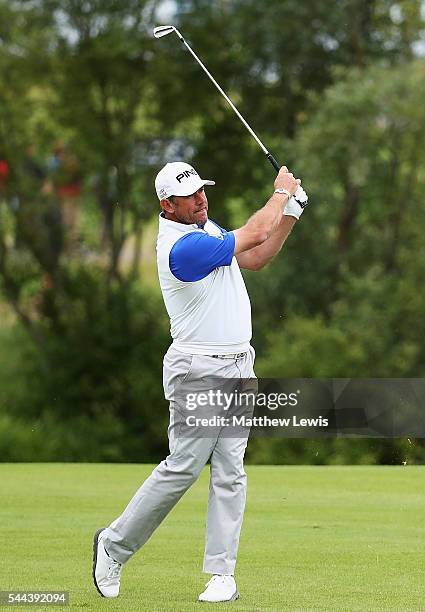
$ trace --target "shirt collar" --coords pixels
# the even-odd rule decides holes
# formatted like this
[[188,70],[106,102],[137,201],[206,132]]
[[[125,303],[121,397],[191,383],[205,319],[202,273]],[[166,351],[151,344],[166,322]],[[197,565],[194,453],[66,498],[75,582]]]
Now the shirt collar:
[[200,226],[197,224],[185,224],[174,221],[166,218],[163,211],[159,215],[160,219],[160,223],[164,226],[172,227],[181,231],[187,232],[188,229],[192,229],[203,230],[205,226]]

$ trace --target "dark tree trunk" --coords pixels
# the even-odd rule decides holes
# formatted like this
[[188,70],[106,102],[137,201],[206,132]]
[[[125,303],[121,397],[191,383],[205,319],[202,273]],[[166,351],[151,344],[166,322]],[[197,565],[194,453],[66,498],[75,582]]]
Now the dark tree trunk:
[[338,227],[337,244],[337,250],[340,258],[345,258],[350,246],[352,230],[354,225],[358,210],[358,206],[360,198],[360,191],[358,187],[353,185],[347,180],[345,187],[345,198],[343,210],[341,214]]

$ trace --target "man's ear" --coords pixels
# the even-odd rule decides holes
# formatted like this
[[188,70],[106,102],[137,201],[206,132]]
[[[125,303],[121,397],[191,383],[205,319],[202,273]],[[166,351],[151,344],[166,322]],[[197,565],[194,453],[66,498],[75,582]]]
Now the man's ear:
[[174,213],[174,204],[168,199],[164,199],[160,200],[160,205],[161,207],[165,212]]

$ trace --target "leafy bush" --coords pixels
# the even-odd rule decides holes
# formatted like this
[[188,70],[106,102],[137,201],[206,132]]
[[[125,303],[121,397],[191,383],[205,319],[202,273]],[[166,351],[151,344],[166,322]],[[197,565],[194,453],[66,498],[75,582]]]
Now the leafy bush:
[[168,422],[168,411],[162,389],[162,357],[168,342],[168,327],[163,307],[154,296],[145,295],[137,284],[130,288],[117,283],[107,292],[96,270],[75,269],[68,282],[66,308],[58,321],[46,320],[41,329],[45,341],[37,348],[19,326],[10,330],[2,343],[3,360],[9,365],[0,374],[1,401],[0,454],[3,460],[153,461],[167,450],[165,433]]

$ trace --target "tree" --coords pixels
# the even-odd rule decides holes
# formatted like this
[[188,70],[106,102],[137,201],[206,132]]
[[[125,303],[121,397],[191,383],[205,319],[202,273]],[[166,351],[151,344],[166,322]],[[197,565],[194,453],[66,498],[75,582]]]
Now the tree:
[[[218,180],[210,199],[212,217],[225,226],[240,225],[269,195],[274,173],[258,148],[174,36],[155,42],[151,35],[158,3],[139,0],[0,2],[0,155],[11,167],[0,201],[0,290],[37,348],[31,350],[19,334],[17,364],[31,402],[10,392],[9,412],[47,419],[88,418],[89,425],[107,414],[103,439],[114,457],[135,458],[140,438],[144,439],[146,459],[161,443],[153,423],[146,421],[150,406],[143,406],[144,423],[138,422],[141,392],[150,404],[162,402],[157,374],[168,331],[164,309],[139,286],[140,243],[146,222],[157,212],[152,178],[162,162],[193,155],[201,174]],[[334,342],[344,354],[343,329],[355,348],[338,366],[362,371],[385,355],[380,371],[418,372],[423,363],[423,348],[412,329],[422,330],[420,283],[424,272],[420,263],[423,189],[422,155],[417,146],[423,139],[423,63],[408,63],[422,26],[418,0],[390,3],[385,0],[343,0],[331,8],[325,0],[255,2],[188,0],[176,4],[174,21],[276,156],[302,176],[312,203],[287,246],[285,256],[260,275],[247,274],[255,315],[256,345],[260,353],[275,351],[267,329],[276,329],[276,363],[289,364],[278,357],[288,330],[277,325],[295,312],[309,348],[323,347],[323,368],[330,370]],[[68,169],[79,167],[83,224],[74,250],[69,247],[63,203],[59,191],[61,176],[45,166],[54,146],[69,146]],[[135,234],[138,241],[130,267],[119,264],[128,235]],[[290,355],[301,368],[302,338],[294,333]],[[372,320],[381,332],[373,341],[364,330]],[[144,381],[138,379],[139,363],[146,354]],[[389,305],[383,318],[375,316],[381,302]],[[114,427],[122,432],[122,445],[113,440]],[[77,457],[77,437],[67,445]],[[418,254],[418,261],[412,262],[412,249]],[[305,370],[315,366],[305,358]]]
[[[297,151],[303,161],[303,175],[306,185],[314,186],[310,191],[310,205],[296,230],[297,236],[282,265],[273,266],[274,296],[282,295],[280,302],[268,300],[267,327],[274,318],[273,332],[267,332],[267,341],[257,367],[258,375],[273,377],[421,377],[425,363],[424,294],[419,289],[424,272],[425,241],[423,237],[425,178],[420,169],[424,165],[425,113],[422,101],[425,91],[425,61],[416,60],[407,65],[392,68],[372,67],[365,71],[354,69],[345,75],[345,79],[327,90],[317,111],[298,133]],[[377,461],[400,462],[400,449],[411,448],[403,441],[375,442],[373,451]],[[338,448],[349,456],[354,448],[350,440],[337,447],[332,443],[325,452],[319,442],[320,461],[329,459]],[[299,442],[278,441],[274,449],[282,456],[299,456]],[[416,458],[423,462],[423,445],[418,440],[415,446]],[[299,281],[289,283],[290,275]],[[362,452],[362,443],[354,447]],[[264,454],[262,443],[257,451]],[[316,297],[325,288],[324,295]]]
[[[24,7],[16,3],[2,10],[11,25],[0,49],[1,78],[3,87],[0,139],[12,172],[1,202],[0,251],[0,291],[29,333],[33,346],[15,331],[19,346],[12,346],[26,376],[15,376],[21,392],[12,391],[1,399],[11,419],[24,419],[39,429],[51,442],[50,453],[65,460],[84,456],[89,460],[105,452],[104,459],[136,459],[142,451],[146,457],[165,443],[152,433],[159,424],[150,418],[152,406],[160,404],[162,393],[157,380],[161,367],[161,355],[167,341],[166,317],[158,314],[157,298],[142,290],[136,268],[119,267],[119,256],[129,229],[152,215],[145,202],[135,201],[141,186],[134,160],[136,146],[144,127],[139,112],[144,90],[149,42],[145,42],[145,3],[36,2]],[[55,139],[71,140],[73,150],[83,164],[83,177],[91,196],[82,198],[86,205],[98,201],[104,221],[106,244],[93,240],[88,251],[81,242],[93,228],[82,227],[82,235],[71,251],[60,237],[67,231],[60,194],[43,163]],[[35,163],[48,175],[40,180],[33,173]],[[96,431],[92,438],[77,435],[91,428]],[[6,420],[11,432],[17,428]],[[35,147],[35,157],[27,149]]]

